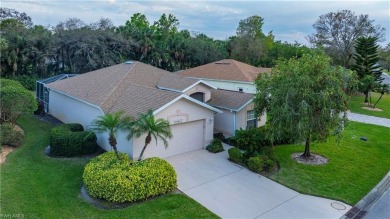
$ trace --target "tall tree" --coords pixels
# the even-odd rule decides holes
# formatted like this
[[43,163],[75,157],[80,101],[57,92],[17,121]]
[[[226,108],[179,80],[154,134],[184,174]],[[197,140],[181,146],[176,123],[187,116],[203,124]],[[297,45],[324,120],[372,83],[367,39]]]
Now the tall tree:
[[157,145],[158,139],[163,141],[165,147],[168,147],[168,143],[167,138],[171,139],[172,135],[170,125],[168,121],[163,119],[155,119],[154,115],[152,110],[150,110],[145,114],[140,114],[139,117],[132,126],[131,130],[128,136],[128,140],[134,136],[138,138],[139,137],[144,134],[146,134],[145,143],[143,148],[138,159],[138,161],[142,160],[142,157],[147,147],[150,143],[153,136]]
[[255,15],[242,20],[240,20],[240,21],[236,31],[237,37],[257,38],[261,38],[265,37],[265,36],[262,29],[264,23],[264,19],[262,17]]
[[33,23],[31,19],[26,13],[22,12],[22,13],[17,11],[13,9],[1,7],[0,10],[0,21],[7,19],[14,19],[22,23],[23,23],[24,26],[29,28],[33,26]]
[[132,120],[129,116],[124,116],[122,111],[118,111],[120,112],[117,112],[100,116],[93,121],[90,127],[91,131],[99,133],[103,133],[107,132],[109,136],[108,140],[111,147],[113,148],[116,155],[118,159],[120,159],[117,148],[117,134],[121,131],[127,130],[130,124],[131,124]]
[[263,32],[262,28],[264,21],[262,17],[256,15],[247,18],[240,21],[236,31],[236,36],[230,38],[227,49],[230,58],[231,58],[253,65],[258,66],[261,64],[265,63],[266,58],[268,50],[271,48],[274,42],[274,37],[271,31],[267,36]]
[[310,150],[310,145],[312,141],[323,141],[333,134],[340,135],[347,118],[345,112],[343,117],[339,115],[348,109],[348,97],[347,93],[353,84],[353,72],[340,67],[334,67],[330,65],[330,58],[322,54],[305,54],[299,59],[291,59],[287,61],[279,61],[276,66],[272,69],[272,73],[265,74],[261,74],[256,81],[257,93],[254,100],[256,113],[260,115],[266,112],[269,118],[269,136],[272,141],[284,139],[289,139],[294,143],[298,143],[305,142],[305,150],[301,157],[307,158],[311,157]]
[[[382,72],[382,68],[378,64],[379,59],[378,54],[378,50],[379,46],[377,44],[377,37],[362,37],[357,40],[355,49],[356,51],[354,56],[355,64],[353,64],[351,68],[356,71],[362,86],[358,87],[360,91],[365,94],[365,102],[368,103],[368,96],[370,91],[375,87],[373,83],[379,83],[384,80],[381,76]],[[372,80],[370,80],[365,76],[371,76]]]
[[130,48],[129,43],[123,36],[115,31],[116,30],[111,21],[107,19],[102,19],[96,23],[86,24],[81,20],[77,18],[71,18],[64,22],[60,22],[54,29],[53,55],[52,58],[56,63],[58,67],[56,69],[61,68],[60,72],[83,73],[98,69],[119,63],[124,61],[129,55]]
[[369,19],[369,15],[355,15],[355,13],[348,10],[341,10],[343,11],[331,12],[320,16],[318,20],[312,25],[316,32],[315,34],[308,36],[309,42],[319,47],[323,47],[328,55],[332,58],[334,63],[349,68],[354,52],[355,41],[360,37],[367,36],[377,37],[379,40],[383,37],[385,29],[378,25],[374,25],[374,20]]

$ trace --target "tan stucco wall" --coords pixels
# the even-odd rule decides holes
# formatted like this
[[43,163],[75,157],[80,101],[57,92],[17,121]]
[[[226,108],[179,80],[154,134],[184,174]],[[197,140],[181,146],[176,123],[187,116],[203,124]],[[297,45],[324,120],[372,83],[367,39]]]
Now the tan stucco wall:
[[211,93],[210,89],[214,89],[200,83],[184,93],[189,96],[194,93],[199,92],[201,92],[205,94],[205,102],[206,102],[211,99]]
[[[245,108],[238,112],[237,111],[236,118],[236,129],[241,129],[239,128],[246,129],[247,120],[246,119],[247,111],[252,110],[253,110],[254,106],[254,105],[253,101],[252,103],[248,104]],[[258,120],[257,124],[257,128],[258,127],[265,125],[266,119],[266,115],[262,115]]]
[[[61,121],[65,123],[79,123],[83,125],[85,129],[88,129],[94,119],[104,114],[100,109],[96,107],[80,101],[76,99],[57,92],[52,89],[49,94],[49,113]],[[118,133],[117,140],[117,146],[119,151],[124,152],[132,156],[133,153],[132,148],[132,140],[128,141],[126,138],[127,133]],[[108,133],[97,133],[97,142],[100,147],[110,152],[111,148],[108,142]]]
[[[204,142],[203,147],[207,146],[213,138],[214,120],[214,112],[190,101],[185,99],[181,99],[176,102],[162,111],[156,114],[155,117],[164,119],[168,120],[172,124],[177,124],[194,121],[201,120],[205,120],[204,137]],[[145,134],[139,138],[133,139],[133,159],[137,159],[141,151],[144,144]],[[146,150],[156,147],[156,143],[154,138]],[[162,142],[158,141],[157,147],[164,147]]]

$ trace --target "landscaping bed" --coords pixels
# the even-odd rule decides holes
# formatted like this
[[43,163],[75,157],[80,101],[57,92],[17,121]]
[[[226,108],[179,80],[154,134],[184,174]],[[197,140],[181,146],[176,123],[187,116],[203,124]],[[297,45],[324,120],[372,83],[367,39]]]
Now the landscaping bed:
[[49,143],[49,133],[51,125],[36,119],[31,116],[24,116],[19,119],[18,124],[25,130],[25,138],[22,145],[7,157],[7,162],[1,165],[1,195],[0,206],[2,214],[19,214],[24,216],[24,218],[217,218],[216,216],[201,205],[186,196],[179,194],[168,194],[157,198],[132,205],[127,208],[118,210],[105,210],[99,209],[84,200],[80,195],[80,189],[82,185],[82,177],[85,165],[89,162],[90,158],[79,158],[53,159],[46,156],[42,152]]

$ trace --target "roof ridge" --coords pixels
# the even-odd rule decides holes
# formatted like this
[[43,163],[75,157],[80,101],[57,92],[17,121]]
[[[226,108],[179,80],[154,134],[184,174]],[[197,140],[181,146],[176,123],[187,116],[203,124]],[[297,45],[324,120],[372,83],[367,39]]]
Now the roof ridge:
[[[127,82],[126,78],[128,78],[130,74],[129,75],[130,71],[134,68],[134,66],[138,64],[138,62],[133,62],[130,66],[129,70],[127,71],[123,77],[121,82],[116,86],[115,87],[107,96],[102,102],[102,108],[106,108],[106,107],[110,109],[114,106],[117,101],[117,100],[110,104],[108,102],[110,100],[111,100],[115,92],[116,93],[118,89],[118,88],[122,86],[123,84]],[[106,104],[109,104],[109,105],[110,106],[105,106]],[[120,96],[123,94],[117,94]]]
[[250,81],[252,80],[252,77],[251,76],[246,73],[248,72],[246,72],[242,69],[240,65],[243,64],[247,65],[252,67],[252,66],[245,63],[240,62],[235,60],[233,60],[233,62],[240,70],[243,75]]

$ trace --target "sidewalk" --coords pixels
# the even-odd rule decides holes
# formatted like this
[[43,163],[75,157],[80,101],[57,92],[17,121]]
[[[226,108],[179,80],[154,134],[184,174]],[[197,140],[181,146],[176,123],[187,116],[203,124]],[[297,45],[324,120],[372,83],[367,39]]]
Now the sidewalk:
[[348,118],[349,120],[364,123],[378,125],[388,127],[390,127],[390,119],[377,117],[354,113],[353,113],[349,111],[347,112]]

